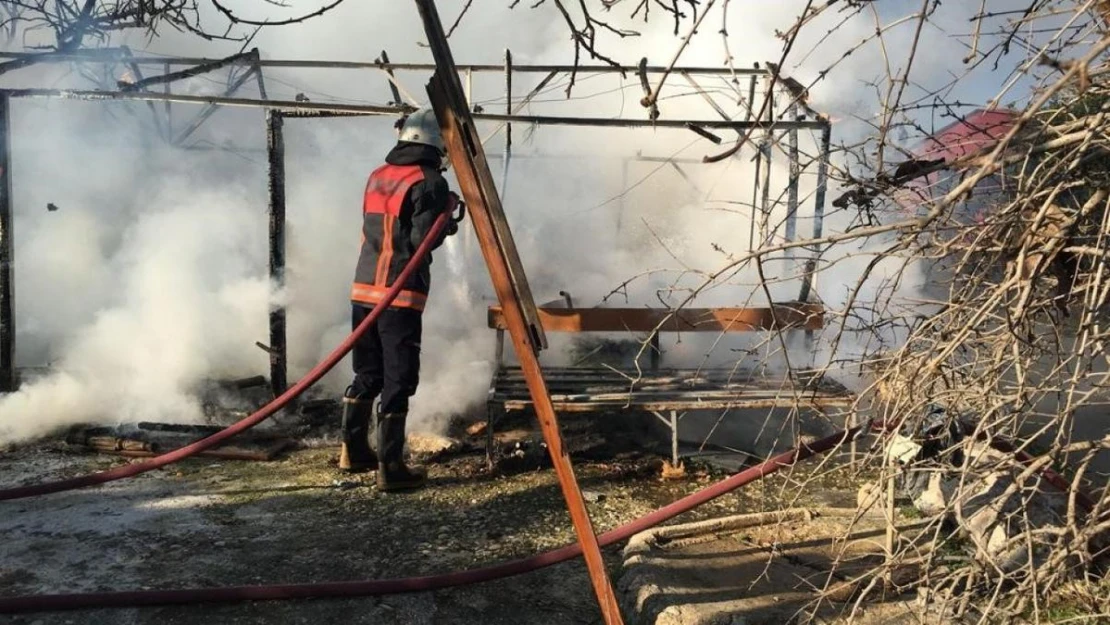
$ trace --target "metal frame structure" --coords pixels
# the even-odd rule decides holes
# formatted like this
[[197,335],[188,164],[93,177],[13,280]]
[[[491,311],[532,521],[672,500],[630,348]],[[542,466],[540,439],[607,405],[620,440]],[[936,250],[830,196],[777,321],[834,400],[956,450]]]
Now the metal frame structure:
[[[647,119],[519,115],[520,111],[559,73],[623,73],[633,68],[562,66],[516,66],[507,52],[504,66],[456,66],[433,1],[416,0],[436,64],[390,64],[386,55],[377,63],[279,62],[261,60],[257,50],[224,59],[145,59],[127,54],[106,59],[97,55],[56,55],[36,59],[45,62],[79,59],[127,63],[135,80],[121,84],[118,91],[22,89],[0,90],[0,392],[14,391],[19,383],[14,364],[15,332],[12,254],[14,238],[11,192],[10,105],[11,98],[45,98],[146,101],[155,117],[155,124],[166,141],[181,144],[222,105],[265,109],[269,183],[269,270],[274,283],[283,284],[285,269],[285,174],[283,125],[285,119],[366,115],[402,115],[414,107],[400,103],[403,89],[395,74],[402,70],[434,71],[427,91],[438,118],[501,306],[504,328],[510,333],[527,388],[551,456],[586,563],[604,621],[609,625],[623,623],[594,531],[561,436],[554,403],[537,356],[547,346],[543,325],[518,257],[475,123],[479,121],[500,121],[505,131],[502,190],[507,183],[512,151],[512,123],[606,127],[684,128],[716,143],[723,141],[711,130],[764,131],[759,163],[765,160],[761,231],[769,218],[769,170],[775,130],[786,130],[790,138],[791,177],[788,184],[787,237],[794,237],[798,199],[797,130],[804,128],[829,131],[828,119],[806,120],[795,112],[793,120],[776,120],[774,106],[768,107],[768,119],[751,119],[753,97],[749,97],[747,119],[734,121],[692,77],[697,73],[749,77],[752,96],[759,76],[765,75],[769,91],[773,81],[767,70],[719,68],[634,68],[645,86],[648,73],[678,72],[723,119],[715,120],[662,120],[653,106]],[[273,100],[267,97],[261,70],[265,67],[374,68],[386,75],[394,102],[388,106]],[[506,84],[506,113],[476,113],[470,110],[470,76],[480,71],[503,71]],[[190,96],[170,93],[170,83],[224,67],[248,65],[249,69],[230,82],[225,96]],[[276,395],[287,387],[285,309],[270,311],[270,338],[271,384]],[[514,73],[543,72],[548,75],[514,108],[512,97]],[[174,138],[172,102],[205,104],[205,109]],[[231,97],[253,75],[257,80],[260,99]],[[140,66],[161,64],[163,75],[144,78]],[[812,280],[812,271],[803,276],[803,292],[808,294]],[[827,149],[819,156],[821,176],[826,173]],[[164,102],[165,119],[160,117],[155,102]],[[152,85],[163,85],[162,93],[145,90]],[[677,429],[677,413],[672,410],[671,427]],[[823,193],[814,213],[823,213]],[[172,65],[193,65],[175,73]],[[771,325],[779,327],[774,312]]]
[[[138,80],[117,90],[29,89],[0,90],[0,234],[0,392],[11,392],[19,386],[14,364],[15,330],[12,264],[13,219],[11,210],[10,127],[6,112],[12,98],[72,99],[90,101],[144,101],[150,103],[156,126],[165,130],[169,142],[185,149],[182,144],[221,107],[243,107],[267,110],[267,153],[270,170],[269,233],[270,277],[280,285],[284,279],[285,251],[284,147],[280,129],[284,119],[387,115],[403,115],[414,108],[398,101],[410,97],[397,76],[401,73],[434,71],[435,64],[389,62],[385,51],[377,62],[266,60],[255,50],[224,59],[139,57],[124,49],[36,56],[38,63],[90,62],[126,64]],[[753,189],[753,202],[765,216],[770,210],[769,175],[772,153],[776,147],[791,160],[791,175],[788,183],[786,232],[789,239],[795,237],[800,167],[797,139],[798,130],[820,130],[821,136],[813,217],[815,238],[822,235],[832,123],[820,116],[808,120],[798,112],[798,102],[789,107],[793,119],[776,119],[773,105],[765,119],[752,120],[754,96],[759,82],[769,85],[773,76],[767,69],[694,67],[674,68],[718,114],[721,119],[646,119],[523,115],[519,113],[557,76],[577,71],[579,75],[629,73],[649,75],[667,72],[667,67],[630,67],[514,64],[508,51],[505,65],[457,65],[457,70],[468,88],[474,73],[504,73],[506,85],[506,113],[471,113],[474,121],[500,122],[497,128],[482,139],[483,143],[505,129],[504,153],[490,156],[502,160],[502,189],[506,188],[512,152],[512,123],[590,127],[686,129],[711,139],[723,140],[711,131],[762,132],[756,158],[757,179]],[[268,99],[263,68],[376,70],[386,78],[395,102],[387,105],[341,104]],[[748,77],[749,85],[745,119],[732,119],[697,82],[695,76]],[[270,353],[272,389],[277,395],[287,387],[285,309],[271,310],[269,345],[259,345]],[[231,79],[222,96],[198,96],[170,92],[172,82],[224,68],[245,68],[241,74]],[[173,103],[203,105],[203,109],[175,135]],[[538,74],[545,77],[514,105],[513,80],[515,74]],[[809,300],[816,263],[816,250],[806,262],[798,301]],[[252,76],[257,84],[259,99],[235,96]],[[677,162],[684,160],[637,155],[624,161]],[[142,67],[159,66],[165,73],[140,79]],[[773,134],[785,130],[788,145],[783,148]],[[28,55],[0,53],[0,58],[19,58]],[[163,117],[159,118],[155,103],[163,103]],[[143,89],[161,85],[162,92]],[[811,341],[812,329],[805,332]]]

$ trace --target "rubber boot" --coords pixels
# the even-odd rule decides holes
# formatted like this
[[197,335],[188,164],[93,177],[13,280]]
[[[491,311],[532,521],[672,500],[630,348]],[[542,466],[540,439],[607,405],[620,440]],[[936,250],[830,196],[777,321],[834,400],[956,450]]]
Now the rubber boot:
[[421,467],[408,467],[404,462],[403,454],[407,413],[388,413],[379,415],[377,427],[377,440],[381,463],[377,475],[377,483],[379,490],[388,491],[410,490],[422,487],[426,481],[426,471]]
[[373,415],[373,400],[344,397],[342,401],[342,442],[339,460],[339,469],[354,473],[375,470],[379,468],[379,461],[369,442],[371,424]]

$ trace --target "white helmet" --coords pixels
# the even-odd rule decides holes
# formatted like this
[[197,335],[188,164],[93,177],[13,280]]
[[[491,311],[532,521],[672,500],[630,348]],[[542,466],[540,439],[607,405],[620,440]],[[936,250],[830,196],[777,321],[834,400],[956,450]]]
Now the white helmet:
[[429,108],[422,108],[412,113],[404,120],[398,136],[399,141],[426,145],[434,147],[442,153],[446,153],[438,122],[433,110]]

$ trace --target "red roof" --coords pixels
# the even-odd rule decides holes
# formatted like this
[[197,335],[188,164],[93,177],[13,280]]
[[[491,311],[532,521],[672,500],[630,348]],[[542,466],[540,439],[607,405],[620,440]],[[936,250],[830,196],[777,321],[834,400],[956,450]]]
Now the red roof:
[[[912,152],[914,157],[920,159],[942,159],[949,161],[993,147],[1012,127],[1018,112],[1002,109],[989,110],[979,109],[943,128],[921,142]],[[938,186],[944,179],[952,179],[953,173],[942,170],[908,182],[907,186],[894,194],[895,201],[904,209],[912,212],[919,209],[921,202],[944,194],[948,190],[944,185]],[[978,184],[981,191],[997,185],[997,180],[987,179]]]
[[947,126],[925,140],[914,152],[919,158],[952,160],[992,146],[1010,130],[1014,123],[1017,112],[1003,109],[988,110],[978,109],[962,119]]

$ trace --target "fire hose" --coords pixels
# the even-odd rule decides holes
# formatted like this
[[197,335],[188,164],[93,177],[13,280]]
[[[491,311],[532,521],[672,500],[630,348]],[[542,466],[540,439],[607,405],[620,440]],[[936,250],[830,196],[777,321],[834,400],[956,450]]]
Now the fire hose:
[[[0,614],[43,611],[247,601],[358,597],[426,591],[485,582],[530,572],[575,558],[581,554],[581,547],[576,543],[543,553],[483,568],[419,577],[378,580],[160,590],[17,596],[0,599]],[[860,426],[784,452],[626,524],[598,536],[600,546],[607,547],[673,518],[707,502],[812,456],[833,449],[850,440],[862,430]]]
[[[392,579],[274,585],[239,586],[166,590],[129,591],[21,596],[0,598],[0,614],[103,608],[112,608],[248,601],[345,598],[428,591],[486,582],[530,572],[567,561],[582,554],[579,544],[571,544],[554,550],[483,568],[427,576]],[[855,427],[782,453],[626,524],[598,536],[599,546],[607,547],[660,524],[701,505],[803,460],[838,447],[851,440],[864,430],[883,431],[873,423]],[[1085,509],[1089,500],[1080,502]]]
[[[571,544],[548,552],[483,568],[427,576],[379,580],[158,590],[20,596],[0,598],[0,614],[43,611],[247,601],[355,597],[426,591],[485,582],[534,571],[581,556],[581,546]],[[194,455],[254,426],[284,407],[332,369],[399,293],[402,287],[447,224],[450,212],[439,217],[394,284],[362,323],[334,350],[292,387],[253,414],[222,431],[174,451],[151,459],[110,470],[69,479],[0,491],[0,501],[24,498],[92,486],[141,474]],[[842,445],[865,429],[882,430],[869,424],[842,431],[812,443],[796,447],[597,537],[601,547],[610,546],[793,464]],[[452,218],[456,223],[461,220],[464,209],[459,202],[459,215]],[[1067,483],[1059,478],[1059,487]]]
[[142,474],[176,462],[201,452],[257,425],[283,408],[314,384],[334,367],[353,347],[356,342],[369,328],[398,295],[421,261],[429,252],[448,222],[461,220],[463,208],[459,208],[460,214],[454,218],[449,211],[440,215],[384,297],[349,336],[293,386],[252,414],[223,430],[183,447],[148,460],[63,480],[0,490],[0,502],[49,494],[97,485]]

